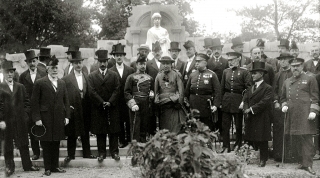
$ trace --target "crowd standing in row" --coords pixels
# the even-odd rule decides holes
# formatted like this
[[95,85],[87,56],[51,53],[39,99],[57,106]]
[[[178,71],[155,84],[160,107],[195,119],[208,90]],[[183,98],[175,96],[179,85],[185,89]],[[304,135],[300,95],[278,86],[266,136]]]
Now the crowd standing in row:
[[[312,137],[318,130],[319,99],[320,69],[318,64],[319,58],[319,46],[313,47],[311,51],[312,60],[306,62],[298,57],[299,53],[297,46],[293,41],[290,47],[288,40],[281,40],[279,47],[280,56],[275,59],[267,57],[264,51],[264,41],[259,39],[256,46],[250,50],[251,57],[243,56],[243,43],[239,37],[232,39],[234,52],[227,53],[227,60],[221,56],[223,46],[218,38],[205,38],[206,54],[197,53],[193,41],[188,41],[183,45],[186,50],[187,59],[180,59],[179,54],[181,50],[178,42],[171,42],[169,51],[171,56],[163,55],[159,41],[153,43],[151,51],[154,58],[148,61],[149,47],[143,43],[138,49],[138,54],[129,66],[124,63],[125,54],[123,44],[114,45],[109,58],[107,49],[96,50],[97,61],[90,68],[90,72],[83,64],[83,59],[78,46],[69,46],[67,53],[70,64],[64,70],[64,78],[58,79],[58,59],[50,54],[50,48],[41,48],[38,57],[33,50],[25,51],[26,61],[30,68],[19,76],[11,62],[5,59],[5,52],[0,55],[1,66],[0,79],[0,120],[1,136],[5,141],[4,152],[7,176],[11,175],[15,169],[13,158],[13,140],[21,155],[24,171],[39,171],[31,163],[28,147],[28,134],[30,138],[33,152],[32,160],[38,160],[42,145],[45,173],[48,177],[52,172],[65,173],[63,169],[59,168],[59,142],[67,137],[68,155],[65,159],[65,163],[75,159],[76,139],[81,138],[84,158],[97,159],[101,163],[106,157],[106,136],[108,136],[111,157],[115,160],[120,160],[119,149],[125,147],[132,139],[143,143],[159,129],[167,129],[171,132],[178,133],[189,111],[195,109],[199,111],[197,118],[208,126],[212,131],[219,130],[222,136],[223,146],[221,153],[230,152],[230,128],[234,120],[236,128],[235,151],[245,142],[260,150],[260,167],[264,167],[268,158],[268,142],[273,138],[273,156],[276,161],[281,161],[284,140],[287,145],[295,145],[288,148],[290,152],[299,164],[299,169],[304,169],[313,175],[312,163],[315,149]],[[98,156],[91,155],[89,136],[90,132],[96,135],[98,148]],[[292,139],[297,140],[299,144],[292,144]],[[291,139],[288,141],[282,139],[287,137]]]

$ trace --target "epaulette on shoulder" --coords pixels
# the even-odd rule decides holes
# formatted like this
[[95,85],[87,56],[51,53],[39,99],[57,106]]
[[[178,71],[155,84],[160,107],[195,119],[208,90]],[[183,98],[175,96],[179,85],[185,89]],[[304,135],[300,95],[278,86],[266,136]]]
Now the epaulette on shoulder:
[[240,67],[241,69],[248,70],[246,67]]
[[206,69],[210,72],[215,73],[215,72],[209,69]]

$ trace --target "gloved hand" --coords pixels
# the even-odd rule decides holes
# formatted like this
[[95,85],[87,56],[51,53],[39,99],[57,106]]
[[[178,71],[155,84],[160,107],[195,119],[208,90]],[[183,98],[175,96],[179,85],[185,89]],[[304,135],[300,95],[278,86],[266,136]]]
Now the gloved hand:
[[140,110],[139,109],[138,105],[134,105],[131,109],[133,112]]
[[68,125],[69,123],[69,119],[67,118],[65,118],[65,125]]
[[239,106],[239,109],[242,110],[243,108],[244,103],[243,100]]
[[43,125],[41,120],[38,121],[37,120],[35,124],[38,126],[42,126]]
[[151,90],[149,93],[149,97],[152,98],[154,98],[154,92]]
[[310,112],[309,115],[308,120],[314,120],[316,116],[316,113],[312,112]]
[[280,104],[277,102],[276,102],[274,107],[277,109],[280,108]]
[[217,107],[216,106],[212,106],[211,109],[211,111],[212,113],[216,111],[217,109]]
[[288,109],[288,106],[283,106],[282,108],[282,112],[286,113]]
[[6,123],[3,121],[1,121],[0,124],[0,129],[3,130],[6,128]]

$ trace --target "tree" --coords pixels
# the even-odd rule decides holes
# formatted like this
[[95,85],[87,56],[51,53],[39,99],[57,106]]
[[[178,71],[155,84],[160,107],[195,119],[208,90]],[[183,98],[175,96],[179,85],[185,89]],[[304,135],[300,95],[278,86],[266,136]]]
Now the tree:
[[84,1],[80,0],[70,0],[66,1],[60,0],[26,0],[22,1],[18,0],[0,0],[0,47],[8,52],[21,52],[31,48],[38,48],[42,46],[46,46],[51,44],[74,45],[91,46],[95,40],[94,36],[95,32],[91,28],[91,20],[90,9],[82,7]]
[[[131,15],[132,7],[138,5],[149,4],[149,0],[95,0],[95,6],[96,12],[95,17],[99,25],[102,29],[99,35],[100,38],[104,38],[112,40],[116,40],[123,39],[125,35],[128,24],[128,19]],[[195,20],[187,16],[193,13],[190,3],[198,0],[165,0],[163,3],[167,5],[173,4],[178,6],[179,10],[179,14],[184,17],[182,26],[183,24],[186,28],[186,31],[191,35],[198,35],[197,33],[199,25]],[[100,7],[102,6],[104,7],[101,10]]]
[[268,4],[264,6],[260,5],[256,5],[255,7],[245,7],[240,10],[234,10],[238,16],[244,17],[244,20],[242,24],[242,33],[246,35],[245,39],[251,36],[252,38],[261,37],[267,35],[270,37],[270,33],[274,34],[278,40],[282,38],[290,39],[291,38],[297,38],[296,32],[300,29],[301,30],[307,30],[317,28],[317,24],[315,19],[310,19],[308,15],[316,13],[311,9],[314,5],[315,1],[311,0],[293,0],[289,1],[279,0],[273,0],[272,4]]

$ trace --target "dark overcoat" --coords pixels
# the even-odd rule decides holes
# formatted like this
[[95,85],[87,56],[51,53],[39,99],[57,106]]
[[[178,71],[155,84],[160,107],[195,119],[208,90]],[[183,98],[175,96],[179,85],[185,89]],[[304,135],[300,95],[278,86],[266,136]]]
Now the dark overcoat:
[[[29,69],[25,71],[19,76],[19,83],[23,84],[25,86],[27,94],[28,94],[29,98],[33,97],[32,96],[32,94],[34,83],[32,81]],[[35,81],[36,81],[41,78],[47,75],[47,73],[41,70],[36,69],[38,70],[37,71]]]
[[[265,62],[265,69],[267,72],[263,77],[264,83],[265,81],[268,85],[272,86],[274,81],[275,74],[272,66],[269,64]],[[251,63],[246,66],[246,67],[248,70],[249,71],[253,70],[252,69],[252,65],[254,64]]]
[[28,114],[30,111],[30,105],[28,96],[25,88],[22,84],[15,82],[13,82],[13,91],[12,93],[7,83],[2,83],[0,84],[0,88],[5,92],[10,94],[10,99],[9,106],[10,104],[12,110],[10,113],[10,117],[6,117],[6,123],[7,127],[5,130],[5,139],[10,139],[10,140],[14,139],[17,147],[24,146],[28,145],[28,125],[29,119]]
[[[64,75],[62,76],[67,76],[70,68],[71,67],[69,66],[73,64],[69,64],[64,70]],[[82,73],[86,74],[87,76],[88,74],[88,70],[86,66],[83,66],[82,71]],[[74,68],[72,68],[69,74],[73,71],[74,71]]]
[[185,62],[178,58],[177,60],[176,58],[177,61],[175,66],[173,67],[178,71],[180,71],[178,72],[182,75],[185,63]]
[[[1,88],[0,89],[0,122],[2,121],[6,122],[9,117],[10,119],[13,115],[13,111],[10,99],[11,95],[11,94]],[[0,129],[0,140],[1,142],[4,138],[4,134],[5,130]]]
[[160,70],[157,65],[155,59],[153,58],[152,60],[148,61],[147,60],[146,67],[146,73],[152,77],[154,80],[158,74]]
[[211,70],[216,73],[217,76],[219,80],[219,82],[221,82],[222,76],[224,69],[227,69],[229,67],[228,62],[227,60],[222,57],[219,57],[218,59],[218,63],[215,58],[216,57],[213,57],[209,59],[207,63],[207,68]]
[[90,128],[90,109],[86,109],[91,107],[90,101],[88,76],[87,76],[84,72],[82,77],[83,83],[83,100],[81,97],[80,91],[78,85],[77,80],[73,71],[68,75],[61,79],[64,80],[66,84],[66,88],[68,93],[68,97],[70,105],[70,122],[66,127],[65,132],[66,136],[80,136],[85,135],[85,130],[89,130]]
[[[118,110],[118,100],[120,87],[120,83],[119,79],[117,75],[114,71],[107,70],[106,75],[103,77],[99,70],[96,70],[90,74],[88,78],[89,78],[90,91],[91,105],[91,132],[95,134],[99,134],[116,133],[120,131],[120,122]],[[103,102],[110,102],[111,106],[104,110],[103,106]]]
[[[31,100],[31,108],[32,118],[34,122],[41,120],[43,124],[46,128],[46,133],[41,137],[36,137],[41,141],[59,141],[65,139],[65,118],[70,118],[70,106],[66,86],[65,81],[58,79],[57,84],[57,92],[53,87],[51,82],[47,76],[46,76],[36,81],[34,86],[33,93]],[[34,130],[37,135],[41,135],[43,133],[41,128],[41,131],[37,126]]]
[[244,109],[252,108],[253,113],[251,112],[246,116],[245,123],[245,139],[249,141],[267,141],[271,140],[271,124],[272,110],[273,98],[272,87],[263,81],[255,91],[253,91],[253,86],[249,87],[244,97]]

